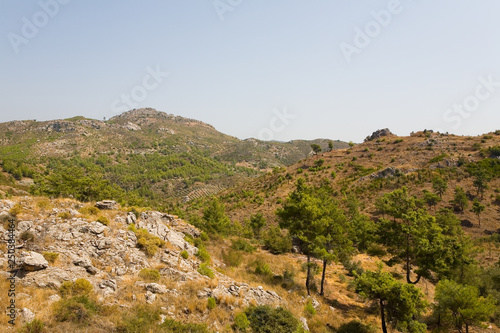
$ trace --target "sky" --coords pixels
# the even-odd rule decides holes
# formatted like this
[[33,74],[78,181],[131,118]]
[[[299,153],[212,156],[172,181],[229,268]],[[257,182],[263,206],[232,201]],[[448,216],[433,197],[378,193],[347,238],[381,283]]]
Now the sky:
[[281,140],[325,138],[359,142],[378,128],[389,128],[398,135],[408,135],[413,131],[431,129],[463,135],[480,135],[500,128],[500,19],[500,2],[496,0],[457,1],[407,0],[273,0],[38,0],[0,0],[0,122],[30,119],[43,120],[62,119],[80,115],[96,119],[107,119],[133,108],[150,107],[173,114],[200,120],[213,125],[217,130],[236,137]]

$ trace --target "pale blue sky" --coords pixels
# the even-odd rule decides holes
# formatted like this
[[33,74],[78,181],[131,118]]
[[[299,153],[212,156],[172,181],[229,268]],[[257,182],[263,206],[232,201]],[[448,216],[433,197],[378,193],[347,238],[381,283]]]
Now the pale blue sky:
[[[280,140],[324,138],[359,141],[378,128],[388,127],[397,134],[406,135],[413,131],[433,128],[460,134],[480,134],[500,128],[500,2],[496,0],[457,1],[401,0],[397,6],[394,1],[364,0],[273,0],[141,0],[60,0],[22,1],[0,0],[0,122],[18,119],[46,120],[81,115],[98,119],[111,117],[126,107],[121,95],[135,93],[131,102],[138,107],[153,107],[159,110],[204,121],[213,125],[222,132],[242,138],[265,136]],[[355,44],[358,28],[369,32],[367,45]],[[156,68],[169,73],[168,77],[160,76],[158,83],[146,75]],[[358,49],[348,62],[341,49],[348,44]],[[373,14],[381,11],[390,12],[390,18],[378,24]],[[284,110],[295,117],[273,120],[276,112]],[[465,110],[451,109],[454,105],[466,103]],[[214,3],[231,10],[217,12]],[[39,31],[28,31],[31,24]]]

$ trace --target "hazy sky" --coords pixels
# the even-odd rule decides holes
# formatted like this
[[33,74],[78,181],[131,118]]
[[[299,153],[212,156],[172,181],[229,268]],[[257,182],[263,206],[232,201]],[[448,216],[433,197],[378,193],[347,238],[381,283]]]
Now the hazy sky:
[[500,128],[500,2],[496,0],[456,0],[380,0],[189,0],[40,0],[0,0],[0,121],[27,119],[45,120],[80,115],[97,119],[109,118],[123,111],[137,107],[152,107],[162,111],[205,121],[225,133],[241,138],[256,137],[279,140],[325,138],[359,141],[378,128],[388,127],[397,134],[408,135],[412,130],[435,129],[460,134],[480,134]]

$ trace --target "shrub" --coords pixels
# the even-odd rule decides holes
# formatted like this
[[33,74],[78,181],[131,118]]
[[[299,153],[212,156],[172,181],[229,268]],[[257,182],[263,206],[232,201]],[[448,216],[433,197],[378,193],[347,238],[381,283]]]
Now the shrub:
[[216,302],[215,298],[211,297],[210,296],[207,300],[207,308],[210,310],[214,309],[216,306]]
[[42,321],[38,319],[34,319],[34,320],[24,325],[21,331],[23,333],[42,333],[45,325]]
[[496,158],[500,157],[500,147],[499,145],[495,145],[497,146],[489,147],[489,149],[488,149],[491,156]]
[[139,277],[143,279],[151,282],[155,282],[159,281],[161,276],[158,270],[157,270],[145,268],[139,272]]
[[98,222],[106,226],[108,226],[110,222],[108,218],[104,216],[100,216],[97,220],[97,222]]
[[60,300],[54,307],[54,317],[56,321],[60,322],[64,322],[68,321],[70,322],[83,324],[88,322],[91,317],[98,312],[99,306],[87,296],[75,296],[75,297]]
[[207,233],[203,231],[202,231],[200,235],[200,239],[203,241],[207,241],[209,238]]
[[165,242],[158,237],[151,234],[145,229],[136,229],[135,225],[131,224],[128,229],[132,231],[136,234],[137,240],[137,246],[147,254],[147,255],[151,257],[155,255],[159,248],[164,246]]
[[210,255],[206,249],[207,248],[201,247],[199,247],[197,252],[196,255],[202,262],[209,262],[210,260]]
[[183,250],[180,254],[183,259],[188,259],[189,257],[189,253],[185,250]]
[[170,333],[209,333],[209,331],[205,324],[201,324],[189,323],[184,324],[171,319],[167,319],[164,323],[160,325],[161,332]]
[[232,249],[244,251],[248,253],[251,253],[255,251],[255,247],[254,247],[245,240],[243,239],[237,239],[237,240],[232,242]]
[[81,278],[80,278],[73,282],[71,281],[67,281],[62,284],[60,288],[60,292],[63,297],[74,296],[87,296],[91,293],[93,289],[92,285],[88,280]]
[[304,308],[304,313],[305,311],[306,316],[311,317],[316,314],[316,310],[313,305],[311,299],[309,299]]
[[150,306],[142,305],[134,308],[133,312],[128,312],[123,315],[122,322],[118,327],[119,332],[141,333],[145,333],[152,332],[155,324],[160,320],[160,311]]
[[17,216],[23,211],[23,207],[19,204],[15,204],[9,211],[9,214],[15,217]]
[[347,271],[349,276],[354,276],[354,273],[361,275],[364,271],[365,270],[361,267],[361,263],[360,261],[356,262],[349,260],[343,260],[342,263],[344,267]]
[[79,209],[79,213],[83,214],[84,215],[93,215],[95,216],[99,214],[100,210],[99,208],[92,206],[85,206]]
[[248,319],[246,314],[243,312],[241,312],[236,315],[234,319],[233,330],[237,332],[246,332],[249,327],[250,327],[250,323]]
[[47,261],[52,264],[58,259],[60,253],[48,252],[44,251],[46,252],[42,252],[42,254]]
[[68,219],[72,218],[72,217],[71,213],[67,212],[62,212],[58,214],[57,217],[62,219],[66,219],[64,220]]
[[43,211],[44,211],[50,208],[51,207],[51,203],[49,199],[43,198],[44,199],[40,199],[37,203],[36,206]]
[[286,333],[299,332],[301,328],[301,324],[293,315],[290,311],[281,307],[274,309],[266,305],[262,305],[258,306],[250,306],[245,312],[251,328],[255,333]]
[[215,276],[214,273],[206,263],[202,263],[199,267],[197,271],[202,275],[206,276],[212,279]]
[[35,235],[31,232],[27,230],[27,231],[22,232],[19,237],[22,240],[26,242],[29,241],[33,241],[35,237]]
[[386,254],[386,252],[382,246],[375,244],[370,244],[367,249],[366,251],[368,255],[373,256],[378,256],[380,257]]
[[280,254],[290,252],[292,247],[292,242],[291,238],[288,233],[284,235],[279,227],[276,226],[269,229],[265,235],[264,240],[265,247],[273,254]]
[[268,276],[272,276],[274,274],[273,273],[269,266],[262,258],[258,258],[254,263],[255,267],[255,274],[260,275]]
[[190,244],[194,245],[192,244],[194,244],[194,240],[192,236],[188,234],[185,234],[184,239],[184,240]]
[[366,325],[356,320],[354,320],[347,323],[343,324],[337,329],[337,333],[373,333],[377,331],[371,326],[367,325]]

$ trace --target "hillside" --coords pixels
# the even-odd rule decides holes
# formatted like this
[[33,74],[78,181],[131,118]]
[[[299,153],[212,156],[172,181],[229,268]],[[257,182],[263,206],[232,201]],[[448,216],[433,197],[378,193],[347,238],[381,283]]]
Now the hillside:
[[[303,141],[299,140],[286,143],[261,141],[254,139],[240,140],[217,131],[212,126],[196,120],[181,117],[150,109],[136,109],[104,121],[76,117],[63,120],[45,121],[16,121],[0,124],[0,162],[6,174],[0,175],[0,183],[26,191],[35,182],[34,193],[55,196],[70,196],[82,200],[97,200],[111,197],[131,205],[157,206],[161,203],[188,200],[213,194],[260,174],[274,167],[290,165],[307,156],[311,150],[310,145],[315,142],[327,148],[329,140]],[[346,143],[335,141],[334,148],[347,147]],[[81,188],[90,184],[91,189]],[[64,187],[58,185],[66,183]]]
[[[441,208],[450,207],[458,217],[457,226],[472,238],[473,256],[479,266],[468,266],[465,279],[479,283],[482,294],[498,292],[499,261],[500,149],[500,131],[475,137],[463,137],[426,131],[414,133],[407,137],[397,137],[387,130],[377,132],[361,144],[344,149],[323,152],[303,159],[287,167],[277,167],[265,174],[242,179],[238,186],[223,190],[217,197],[225,208],[214,200],[201,197],[185,203],[174,211],[122,206],[115,203],[82,202],[74,199],[54,199],[25,195],[17,188],[4,185],[0,200],[0,237],[5,243],[0,244],[0,275],[7,277],[13,270],[18,276],[16,288],[18,315],[17,329],[34,318],[45,327],[43,332],[81,331],[98,332],[233,332],[249,325],[243,318],[263,318],[273,312],[284,326],[308,328],[309,332],[377,332],[381,322],[377,303],[362,298],[354,286],[356,275],[366,270],[376,270],[378,263],[383,263],[383,271],[402,281],[406,271],[402,265],[393,263],[386,247],[373,240],[367,248],[354,250],[348,257],[330,263],[326,268],[324,295],[318,295],[322,261],[312,257],[312,294],[308,296],[304,283],[307,271],[306,256],[296,249],[291,252],[292,240],[284,235],[284,230],[272,233],[277,222],[276,209],[282,207],[300,177],[309,185],[328,184],[332,189],[332,200],[347,212],[347,198],[355,196],[360,204],[360,213],[368,217],[367,222],[376,226],[385,213],[376,208],[378,197],[404,186],[431,215],[438,215]],[[131,123],[146,129],[151,119],[134,112],[109,120],[111,127]],[[437,275],[422,278],[417,287],[428,304],[433,304],[436,291]],[[14,270],[8,265],[7,244],[9,219],[15,219],[16,263]],[[432,192],[435,178],[443,179],[447,185],[440,200],[432,205],[422,200],[425,190]],[[460,212],[450,202],[458,185],[465,190],[469,207]],[[498,314],[485,319],[485,328],[471,327],[470,332],[500,332]],[[190,121],[179,128],[199,127],[209,136],[218,134],[208,125]],[[435,329],[436,321],[429,307],[418,319]],[[250,222],[260,211],[267,222],[261,225],[263,231],[255,232]],[[479,219],[470,209],[474,198],[486,206]],[[477,174],[485,175],[486,186],[482,195],[477,193]],[[277,251],[268,247],[268,239],[285,244],[283,250]],[[0,305],[7,307],[9,299],[2,294]],[[2,316],[0,327],[7,327],[7,317]],[[79,186],[89,191],[87,178]],[[124,161],[131,160],[135,154],[124,155]],[[54,163],[40,158],[39,165]],[[53,178],[59,181],[66,187],[65,178]],[[216,225],[224,226],[219,231],[211,228]],[[77,163],[87,163],[81,155]],[[456,244],[468,239],[464,234]],[[11,152],[25,153],[18,147]],[[3,289],[8,290],[8,282],[4,281]],[[280,306],[287,310],[272,310]],[[106,197],[113,192],[102,192]],[[105,165],[113,164],[111,158]]]
[[432,191],[432,180],[439,176],[447,180],[447,190],[434,210],[449,206],[456,186],[464,188],[470,201],[476,197],[477,190],[473,185],[473,173],[478,165],[488,165],[491,179],[483,195],[487,210],[481,215],[481,226],[478,226],[477,217],[468,209],[459,215],[467,231],[478,237],[485,234],[500,231],[499,215],[500,193],[500,169],[497,149],[500,145],[500,132],[487,134],[476,137],[467,137],[435,133],[428,131],[414,133],[407,137],[400,137],[390,134],[376,138],[350,148],[321,153],[303,160],[291,166],[270,174],[264,175],[240,188],[222,193],[221,198],[226,203],[229,214],[233,220],[242,221],[248,217],[248,212],[261,211],[269,221],[277,221],[274,212],[279,205],[294,188],[297,178],[304,178],[307,183],[317,185],[323,182],[331,184],[338,199],[342,200],[346,195],[353,194],[363,203],[365,213],[376,218],[378,214],[375,208],[375,200],[383,194],[405,186],[409,188],[411,194],[422,197],[424,190]]

